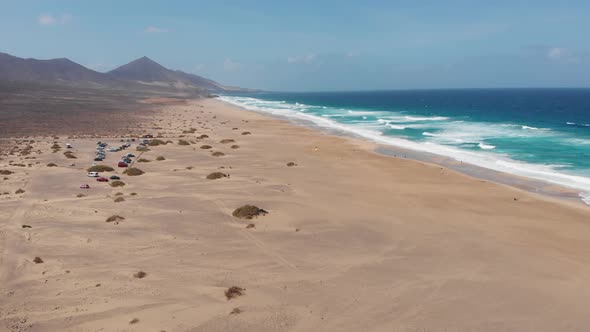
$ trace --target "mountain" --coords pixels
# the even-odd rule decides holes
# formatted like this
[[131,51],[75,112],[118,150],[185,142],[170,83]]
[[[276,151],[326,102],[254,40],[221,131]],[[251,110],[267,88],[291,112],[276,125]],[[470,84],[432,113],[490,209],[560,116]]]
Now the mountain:
[[48,82],[71,81],[93,82],[102,83],[107,82],[111,79],[103,74],[89,69],[70,60],[64,58],[48,60],[26,59],[17,57],[4,53],[0,53],[0,80],[23,81],[35,81]]
[[146,84],[165,85],[169,85],[181,88],[182,87],[194,86],[213,91],[217,91],[224,90],[223,86],[215,82],[193,74],[189,74],[178,70],[174,71],[166,68],[154,61],[144,56],[109,72],[107,74],[114,78],[121,80],[141,82]]
[[195,75],[176,70],[170,70],[145,56],[113,70],[107,73],[103,73],[92,70],[65,58],[47,60],[27,59],[21,58],[4,53],[0,53],[0,81],[29,81],[73,85],[109,87],[107,88],[148,89],[155,90],[159,89],[187,91],[202,91],[199,93],[233,91],[251,92],[256,90],[244,89],[224,86],[214,81]]

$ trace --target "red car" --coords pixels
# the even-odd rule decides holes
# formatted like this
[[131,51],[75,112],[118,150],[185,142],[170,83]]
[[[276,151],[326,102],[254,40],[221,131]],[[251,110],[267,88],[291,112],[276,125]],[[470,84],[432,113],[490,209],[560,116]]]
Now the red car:
[[110,181],[106,178],[104,177],[100,177],[96,179],[96,181],[101,182],[106,182]]
[[118,164],[118,167],[128,167],[128,164],[124,162],[120,161]]

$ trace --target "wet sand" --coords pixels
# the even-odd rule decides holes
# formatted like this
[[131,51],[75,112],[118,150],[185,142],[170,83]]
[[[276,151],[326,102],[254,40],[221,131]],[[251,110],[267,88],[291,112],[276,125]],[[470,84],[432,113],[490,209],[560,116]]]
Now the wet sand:
[[[67,159],[61,151],[52,153],[53,138],[35,138],[30,154],[2,156],[0,169],[15,173],[2,176],[0,202],[0,330],[12,331],[358,331],[586,331],[590,321],[588,281],[590,277],[590,210],[587,206],[465,176],[445,167],[375,154],[373,143],[329,135],[207,99],[166,106],[136,130],[157,135],[174,143],[151,147],[139,157],[151,161],[134,163],[146,173],[132,178],[114,169],[126,186],[114,188],[86,177],[85,168],[90,166],[97,139],[60,137],[59,144],[72,143],[75,159]],[[236,219],[231,212],[247,203],[269,212],[251,220]],[[129,151],[109,153],[104,163],[114,167],[123,153],[136,153],[134,144]],[[233,285],[244,289],[242,295],[228,300],[225,293]],[[214,180],[205,179],[211,172],[222,172],[230,176]],[[118,137],[101,138],[112,145],[118,144]],[[117,222],[104,222],[112,215],[125,217]],[[83,182],[92,186],[90,190],[78,189]]]

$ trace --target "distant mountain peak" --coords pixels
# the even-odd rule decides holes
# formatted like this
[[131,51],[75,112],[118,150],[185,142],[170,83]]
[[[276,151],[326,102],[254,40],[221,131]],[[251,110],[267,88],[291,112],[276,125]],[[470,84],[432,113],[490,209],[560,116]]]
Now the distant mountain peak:
[[168,69],[146,56],[143,56],[113,70],[107,73],[96,72],[66,58],[50,59],[51,60],[24,59],[0,52],[0,80],[54,82],[74,84],[78,83],[85,84],[97,84],[105,86],[130,86],[144,88],[164,87],[170,89],[185,90],[226,91],[226,87],[214,81],[192,74]]

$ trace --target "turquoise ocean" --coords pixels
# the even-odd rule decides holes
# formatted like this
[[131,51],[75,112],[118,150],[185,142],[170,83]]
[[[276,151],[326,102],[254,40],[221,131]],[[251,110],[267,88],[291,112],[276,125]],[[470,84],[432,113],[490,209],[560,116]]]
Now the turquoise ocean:
[[590,89],[466,89],[462,90],[413,90],[345,92],[283,93],[261,93],[220,96],[221,100],[249,110],[310,122],[318,127],[352,134],[383,144],[444,156],[485,168],[553,183],[579,190],[584,201],[590,205]]

